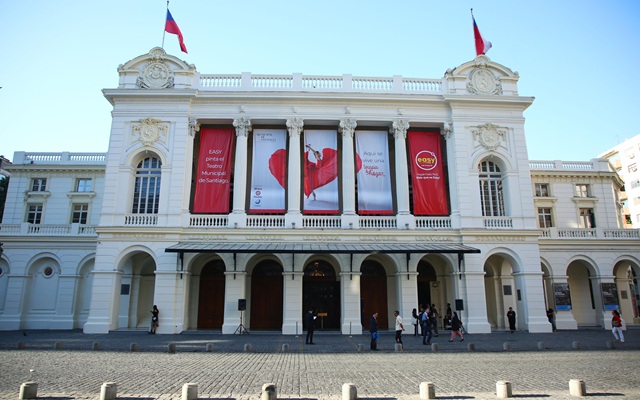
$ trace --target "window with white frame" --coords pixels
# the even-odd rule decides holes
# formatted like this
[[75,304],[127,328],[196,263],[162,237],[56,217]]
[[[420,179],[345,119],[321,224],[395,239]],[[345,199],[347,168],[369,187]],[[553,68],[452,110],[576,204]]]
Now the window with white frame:
[[630,147],[625,150],[625,156],[630,159],[633,159],[635,156],[633,147]]
[[40,224],[42,220],[43,210],[43,204],[29,204],[27,211],[27,217],[26,219],[28,223],[35,224]]
[[158,214],[161,177],[161,161],[154,157],[147,157],[138,163],[135,174],[135,182],[132,208],[132,212],[136,214]]
[[88,219],[88,215],[89,205],[87,204],[74,204],[73,207],[71,224],[72,223],[86,224]]
[[535,186],[535,196],[538,197],[548,197],[550,196],[549,185],[550,184],[544,183],[536,183]]
[[80,178],[76,180],[76,184],[75,191],[78,192],[91,192],[92,190],[92,179],[88,178]]
[[550,208],[538,208],[538,215],[539,227],[542,228],[548,228],[553,227],[552,214],[552,209]]
[[628,172],[632,173],[637,171],[637,167],[636,163],[635,163],[628,165]]
[[576,184],[575,187],[575,196],[585,198],[590,197],[590,185],[586,184]]
[[33,178],[31,183],[31,191],[34,192],[42,192],[47,190],[47,179],[45,178]]
[[503,196],[502,174],[498,166],[492,162],[488,161],[482,161],[479,166],[479,178],[482,212],[483,216],[505,216]]
[[596,227],[595,218],[594,212],[592,208],[579,208],[579,228],[585,228],[590,229]]

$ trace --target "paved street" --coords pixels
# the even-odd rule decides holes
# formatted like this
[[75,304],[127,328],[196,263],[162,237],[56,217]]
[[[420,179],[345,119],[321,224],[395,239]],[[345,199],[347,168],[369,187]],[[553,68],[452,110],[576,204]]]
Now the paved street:
[[[119,398],[180,399],[183,383],[197,383],[199,397],[209,399],[259,399],[262,384],[276,383],[279,398],[340,400],[343,383],[355,383],[360,398],[418,400],[420,382],[434,382],[439,399],[495,399],[496,381],[507,380],[512,383],[514,396],[529,399],[569,399],[569,379],[585,380],[588,395],[600,399],[640,399],[640,330],[626,330],[627,341],[609,349],[606,344],[613,339],[609,331],[594,328],[543,334],[497,332],[485,335],[475,334],[467,335],[464,342],[448,343],[448,334],[432,340],[441,346],[437,352],[421,344],[421,338],[404,335],[405,351],[394,352],[393,333],[385,334],[379,340],[380,351],[370,352],[367,335],[352,337],[320,332],[316,334],[316,346],[304,345],[304,337],[259,333],[244,335],[222,335],[215,333],[193,333],[177,335],[149,335],[139,332],[117,332],[106,335],[86,335],[78,331],[40,331],[0,332],[0,399],[17,399],[21,382],[38,381],[38,397],[53,399],[97,399],[103,382],[117,382]],[[178,352],[171,354],[167,350],[170,343],[175,343]],[[139,351],[130,351],[131,343],[138,343]],[[246,344],[252,344],[253,352],[243,351]],[[100,343],[102,350],[91,350],[95,343]],[[511,351],[504,351],[504,343],[510,343]],[[363,344],[365,352],[357,352],[358,344]],[[283,344],[289,345],[289,352],[282,352]],[[475,351],[468,351],[469,344],[475,345]],[[18,350],[18,342],[23,342],[24,349]],[[573,348],[574,342],[579,342],[578,350]],[[56,341],[62,349],[54,350]],[[544,349],[538,350],[539,341]]]

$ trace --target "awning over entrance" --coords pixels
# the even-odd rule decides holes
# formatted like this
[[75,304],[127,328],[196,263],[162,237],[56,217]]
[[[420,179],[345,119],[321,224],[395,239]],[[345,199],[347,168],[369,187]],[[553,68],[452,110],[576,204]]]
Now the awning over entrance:
[[442,243],[406,244],[384,243],[360,244],[334,243],[225,243],[191,242],[181,242],[165,249],[165,252],[183,253],[278,253],[301,254],[331,253],[336,254],[353,254],[398,253],[402,254],[423,253],[455,253],[459,254],[472,253],[480,253],[479,249],[474,248],[460,244]]

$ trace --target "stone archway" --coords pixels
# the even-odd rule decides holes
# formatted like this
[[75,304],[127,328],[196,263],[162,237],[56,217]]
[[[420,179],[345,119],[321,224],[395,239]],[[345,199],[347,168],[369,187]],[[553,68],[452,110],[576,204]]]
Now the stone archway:
[[[316,324],[316,329],[327,330],[339,330],[341,317],[340,312],[341,307],[340,286],[334,269],[328,262],[321,260],[316,260],[307,264],[304,271],[303,282],[303,315],[311,308],[318,317],[318,321]],[[302,318],[303,324],[303,330],[307,329],[304,316]]]

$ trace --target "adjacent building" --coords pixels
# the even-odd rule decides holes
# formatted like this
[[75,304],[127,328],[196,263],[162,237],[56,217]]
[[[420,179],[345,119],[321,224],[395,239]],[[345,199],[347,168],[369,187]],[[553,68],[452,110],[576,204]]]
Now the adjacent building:
[[519,74],[482,56],[448,71],[439,79],[289,75],[202,75],[194,66],[156,48],[119,66],[119,85],[102,91],[113,107],[109,146],[106,154],[17,152],[10,167],[11,181],[0,236],[5,248],[0,261],[0,329],[82,329],[89,334],[128,329],[148,329],[154,303],[160,310],[159,334],[208,329],[232,335],[242,328],[298,334],[304,330],[303,313],[310,308],[318,315],[319,328],[354,335],[367,331],[370,315],[378,311],[380,328],[392,330],[392,313],[397,308],[405,317],[421,305],[435,304],[443,316],[448,304],[461,315],[468,332],[485,333],[504,328],[507,308],[516,310],[518,328],[536,332],[552,332],[545,310],[554,308],[558,329],[610,325],[610,309],[620,309],[627,324],[638,323],[637,275],[640,271],[640,238],[637,229],[623,229],[619,217],[621,180],[605,159],[576,162],[528,160],[523,113],[535,99],[518,94]]

